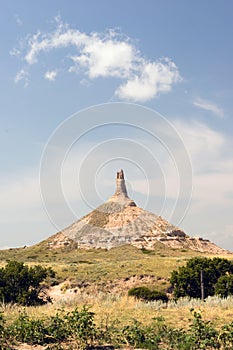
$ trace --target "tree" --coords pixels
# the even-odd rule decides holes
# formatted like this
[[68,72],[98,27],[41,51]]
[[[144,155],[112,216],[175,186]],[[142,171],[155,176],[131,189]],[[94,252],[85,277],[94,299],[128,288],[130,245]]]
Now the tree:
[[50,300],[47,298],[44,299],[41,295],[42,290],[41,286],[41,282],[45,280],[46,277],[55,277],[55,272],[50,268],[45,268],[39,265],[33,267],[29,267],[20,262],[14,261],[9,261],[5,267],[0,269],[0,301],[7,303],[11,302],[20,304],[25,305],[36,305],[45,303]]
[[176,270],[172,271],[170,281],[174,289],[174,294],[176,298],[187,296],[195,298],[201,298],[201,272],[202,270],[204,285],[204,297],[210,296],[215,294],[215,286],[219,278],[228,274],[233,274],[233,263],[229,260],[221,258],[215,258],[211,259],[203,257],[196,257],[189,260],[185,266],[180,267]]

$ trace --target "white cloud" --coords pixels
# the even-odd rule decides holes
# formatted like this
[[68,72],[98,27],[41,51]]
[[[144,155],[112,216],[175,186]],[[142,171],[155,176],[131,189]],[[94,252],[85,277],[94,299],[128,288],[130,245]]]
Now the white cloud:
[[156,96],[160,92],[165,92],[170,91],[173,84],[181,80],[178,70],[175,64],[169,59],[165,59],[158,62],[151,63],[146,61],[141,64],[138,70],[138,75],[131,76],[128,80],[117,89],[116,95],[123,99],[126,99],[138,101],[145,101],[151,99]]
[[[67,24],[63,24],[59,18],[56,18],[57,27],[54,31],[45,33],[38,32],[26,38],[25,47],[19,49],[25,60],[30,66],[38,62],[40,54],[50,52],[59,49],[69,49],[75,50],[73,54],[65,52],[63,57],[70,60],[68,71],[72,73],[83,74],[92,80],[100,77],[105,78],[117,78],[122,80],[115,92],[115,95],[121,99],[137,101],[146,101],[155,97],[161,92],[167,92],[171,90],[173,84],[181,80],[177,66],[168,58],[153,61],[145,59],[141,52],[135,46],[130,38],[114,30],[110,30],[104,33],[93,32],[89,34],[75,29],[71,29]],[[47,79],[52,80],[51,75],[48,75]]]
[[44,76],[45,78],[46,79],[50,81],[55,81],[55,80],[57,76],[57,71],[53,70],[51,71],[47,71]]
[[224,116],[224,110],[214,103],[210,101],[205,100],[200,98],[197,98],[193,103],[196,107],[212,112],[215,116],[219,118],[223,118]]
[[24,83],[24,87],[28,86],[29,82],[29,77],[28,72],[24,69],[20,69],[22,70],[18,71],[14,79],[15,84],[16,83],[20,83],[18,82],[23,81]]
[[10,50],[9,54],[12,56],[17,56],[15,57],[20,56],[21,52],[20,49],[16,48],[12,48],[14,49]]
[[101,38],[95,37],[91,40],[88,39],[84,45],[83,49],[81,51],[81,55],[70,57],[76,65],[70,70],[80,67],[86,67],[88,76],[92,79],[100,77],[114,77],[123,78],[127,77],[129,73],[132,68],[134,57],[136,53],[132,45],[126,42],[120,41],[121,42],[115,41],[110,38],[106,41],[102,41]]

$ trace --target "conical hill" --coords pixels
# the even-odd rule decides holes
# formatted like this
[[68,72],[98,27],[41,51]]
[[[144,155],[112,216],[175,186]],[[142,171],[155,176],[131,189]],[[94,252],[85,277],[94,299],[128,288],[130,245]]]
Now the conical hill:
[[123,170],[117,172],[116,185],[116,192],[109,200],[82,218],[49,239],[48,244],[50,249],[69,245],[75,242],[79,248],[105,248],[109,249],[121,245],[130,244],[138,248],[153,249],[158,242],[172,248],[184,248],[204,252],[216,254],[223,254],[228,252],[208,240],[201,238],[189,236],[179,228],[171,224],[161,217],[157,215],[138,207],[134,201],[128,197]]

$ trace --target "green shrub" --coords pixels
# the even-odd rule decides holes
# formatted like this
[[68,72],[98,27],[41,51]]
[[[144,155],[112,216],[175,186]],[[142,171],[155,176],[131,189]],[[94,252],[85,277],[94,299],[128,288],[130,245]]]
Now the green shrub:
[[149,288],[145,287],[134,287],[136,288],[132,288],[128,291],[128,295],[131,296],[133,296],[138,299],[140,299],[146,301],[156,301],[160,300],[164,302],[168,302],[168,298],[166,294],[166,293],[155,290],[150,290]]
[[83,307],[80,311],[76,308],[65,316],[65,320],[68,324],[68,332],[78,343],[80,348],[83,349],[87,348],[88,346],[92,345],[95,338],[96,332],[96,327],[94,323],[94,313],[90,311],[88,307],[87,306],[83,306]]
[[210,321],[203,321],[202,317],[200,313],[193,310],[191,310],[193,313],[194,318],[192,323],[190,327],[191,335],[193,342],[195,345],[194,349],[220,349],[220,345],[218,337],[218,332],[213,326]]
[[14,339],[20,342],[24,342],[30,344],[41,344],[45,343],[47,337],[47,333],[44,321],[42,320],[31,319],[25,312],[24,312],[19,315],[19,316],[12,324],[9,328],[9,332]]
[[145,332],[143,329],[142,325],[136,320],[135,321],[134,319],[133,324],[129,325],[123,327],[122,332],[123,337],[126,342],[127,346],[129,345],[134,347],[143,346],[143,344],[145,341]]
[[223,326],[220,332],[219,339],[224,350],[232,350],[233,346],[233,322],[229,323],[231,324],[227,324]]
[[63,341],[69,337],[71,333],[71,332],[68,325],[67,318],[67,314],[65,314],[64,310],[59,310],[55,315],[50,317],[48,326],[47,327],[47,331],[49,335],[51,343],[52,342],[58,342]]
[[54,279],[55,273],[51,268],[44,268],[39,265],[32,267],[25,266],[23,263],[15,261],[9,261],[5,267],[6,268],[0,268],[0,301],[7,303],[11,302],[29,306],[34,305],[42,304],[49,301],[49,298],[43,298],[41,295],[42,292],[41,283],[44,280],[49,276]]

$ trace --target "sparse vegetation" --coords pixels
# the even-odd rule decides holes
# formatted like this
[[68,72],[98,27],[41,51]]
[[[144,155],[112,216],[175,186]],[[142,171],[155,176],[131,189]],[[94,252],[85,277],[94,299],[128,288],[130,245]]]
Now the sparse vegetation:
[[89,224],[94,226],[97,227],[103,228],[108,222],[109,218],[109,214],[105,212],[100,211],[97,209],[93,211],[90,217],[90,219]]
[[[91,249],[87,250],[81,249],[70,249],[67,247],[49,250],[46,241],[31,247],[0,251],[0,260],[3,267],[8,260],[14,259],[32,266],[38,263],[45,267],[50,266],[56,272],[58,281],[63,281],[67,279],[71,280],[75,282],[86,281],[86,282],[98,284],[100,288],[105,285],[107,281],[124,278],[135,275],[154,275],[162,278],[162,281],[167,280],[167,288],[169,285],[170,272],[179,266],[183,266],[189,258],[195,256],[196,252],[190,250],[184,253],[180,253],[180,251],[166,247],[160,243],[156,247],[155,251],[151,254],[145,254],[140,250],[132,246],[127,245],[114,248],[110,250],[100,249]],[[36,261],[27,258],[31,255],[37,255]],[[156,286],[156,289],[161,289]]]
[[122,210],[122,206],[117,203],[113,202],[108,202],[110,203],[105,203],[100,206],[96,209],[92,211],[90,215],[90,219],[89,224],[95,226],[95,227],[104,228],[104,226],[108,223],[109,219],[109,215],[113,213],[117,213],[121,211]]
[[38,344],[47,346],[51,344],[52,348],[73,349],[86,349],[96,345],[111,344],[115,347],[120,348],[127,346],[132,348],[151,349],[174,349],[172,350],[189,349],[195,350],[204,349],[221,349],[228,350],[232,349],[233,343],[233,323],[225,324],[220,329],[216,328],[212,322],[203,320],[201,313],[192,309],[192,319],[188,326],[184,329],[167,325],[162,317],[151,318],[148,324],[144,324],[135,319],[123,325],[116,321],[112,322],[108,320],[104,323],[95,323],[95,314],[88,307],[84,306],[81,310],[76,308],[68,312],[62,310],[47,318],[37,319],[29,317],[27,313],[19,314],[15,321],[8,324],[2,312],[0,322],[1,331],[0,344],[1,349],[9,349],[13,346],[23,342],[32,345]]

